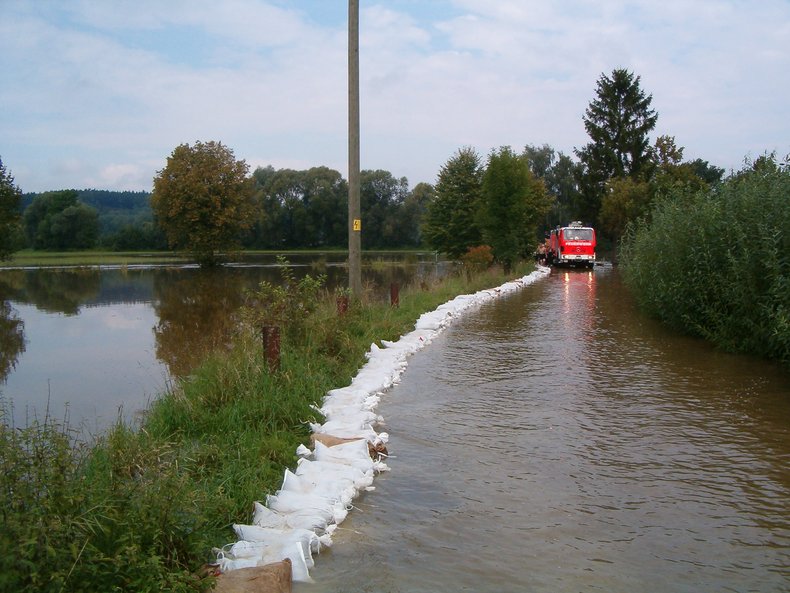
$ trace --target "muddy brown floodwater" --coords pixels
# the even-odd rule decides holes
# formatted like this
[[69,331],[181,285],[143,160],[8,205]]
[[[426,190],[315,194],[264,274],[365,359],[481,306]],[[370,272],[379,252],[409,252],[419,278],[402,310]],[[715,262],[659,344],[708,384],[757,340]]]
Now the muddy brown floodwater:
[[653,592],[790,591],[790,375],[774,365],[752,358],[723,354],[698,341],[675,335],[636,313],[615,269],[598,267],[594,272],[557,272],[515,295],[494,301],[462,317],[429,346],[412,358],[400,384],[385,395],[379,408],[390,434],[391,472],[377,477],[375,492],[364,494],[336,534],[334,547],[321,553],[311,573],[316,584],[295,584],[296,593],[355,592]]

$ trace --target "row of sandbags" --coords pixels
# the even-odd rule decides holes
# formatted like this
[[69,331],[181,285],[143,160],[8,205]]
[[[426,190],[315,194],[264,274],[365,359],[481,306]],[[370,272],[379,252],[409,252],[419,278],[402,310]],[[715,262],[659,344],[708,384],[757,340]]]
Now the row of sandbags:
[[251,525],[233,525],[238,541],[216,551],[220,571],[225,572],[240,568],[254,567],[290,559],[294,581],[310,581],[309,570],[314,564],[313,555],[319,553],[322,547],[331,545],[333,532],[352,508],[353,501],[362,491],[372,490],[374,475],[389,469],[384,460],[388,435],[375,429],[384,421],[375,413],[381,395],[398,381],[406,367],[408,357],[428,344],[455,318],[473,306],[517,290],[547,275],[549,268],[540,268],[529,275],[496,288],[459,296],[418,318],[413,331],[394,342],[382,341],[380,347],[373,343],[367,355],[367,361],[348,386],[329,391],[318,409],[325,418],[324,424],[311,424],[313,450],[303,445],[296,451],[300,458],[294,470],[286,469],[282,486],[275,494],[266,496],[265,504],[256,501]]

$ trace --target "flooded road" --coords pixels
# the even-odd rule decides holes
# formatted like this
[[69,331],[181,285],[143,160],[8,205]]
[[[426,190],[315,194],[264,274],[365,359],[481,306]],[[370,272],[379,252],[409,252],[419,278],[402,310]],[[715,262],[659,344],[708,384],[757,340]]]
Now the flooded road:
[[555,272],[546,279],[467,314],[411,360],[401,383],[385,395],[379,408],[390,434],[391,472],[377,477],[376,491],[364,495],[335,535],[335,547],[322,552],[311,572],[316,584],[295,584],[295,593],[345,592],[635,592],[790,591],[790,375],[767,362],[719,353],[700,342],[674,335],[636,313],[614,269],[597,267],[595,272]]

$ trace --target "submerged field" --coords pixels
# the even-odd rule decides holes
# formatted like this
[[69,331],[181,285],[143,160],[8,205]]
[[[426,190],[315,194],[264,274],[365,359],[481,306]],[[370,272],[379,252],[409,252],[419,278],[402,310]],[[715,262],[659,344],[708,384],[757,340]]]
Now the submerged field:
[[[212,579],[195,576],[212,556],[211,549],[232,539],[231,523],[249,521],[251,502],[278,488],[284,468],[294,464],[296,447],[308,440],[307,420],[320,420],[312,407],[329,389],[349,384],[372,342],[395,339],[412,329],[419,315],[456,296],[500,284],[524,273],[523,268],[509,278],[493,270],[474,276],[457,275],[436,283],[402,290],[397,309],[380,300],[353,304],[343,316],[338,313],[335,297],[311,282],[293,282],[290,290],[262,289],[256,298],[273,306],[250,307],[238,318],[238,331],[231,348],[215,353],[151,407],[140,428],[119,424],[89,444],[77,441],[71,428],[50,420],[18,430],[2,429],[3,466],[0,478],[5,525],[0,536],[16,553],[4,559],[0,577],[2,587],[17,591],[206,590]],[[276,321],[282,324],[282,358],[280,372],[269,373],[261,352],[259,326]]]

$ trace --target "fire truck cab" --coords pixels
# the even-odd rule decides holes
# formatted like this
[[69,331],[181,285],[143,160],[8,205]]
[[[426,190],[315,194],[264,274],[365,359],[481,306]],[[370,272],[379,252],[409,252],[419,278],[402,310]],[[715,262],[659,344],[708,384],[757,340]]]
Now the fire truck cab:
[[594,229],[579,222],[573,222],[566,226],[553,229],[550,234],[550,241],[547,256],[547,263],[556,266],[580,266],[592,268],[595,264],[596,235]]

